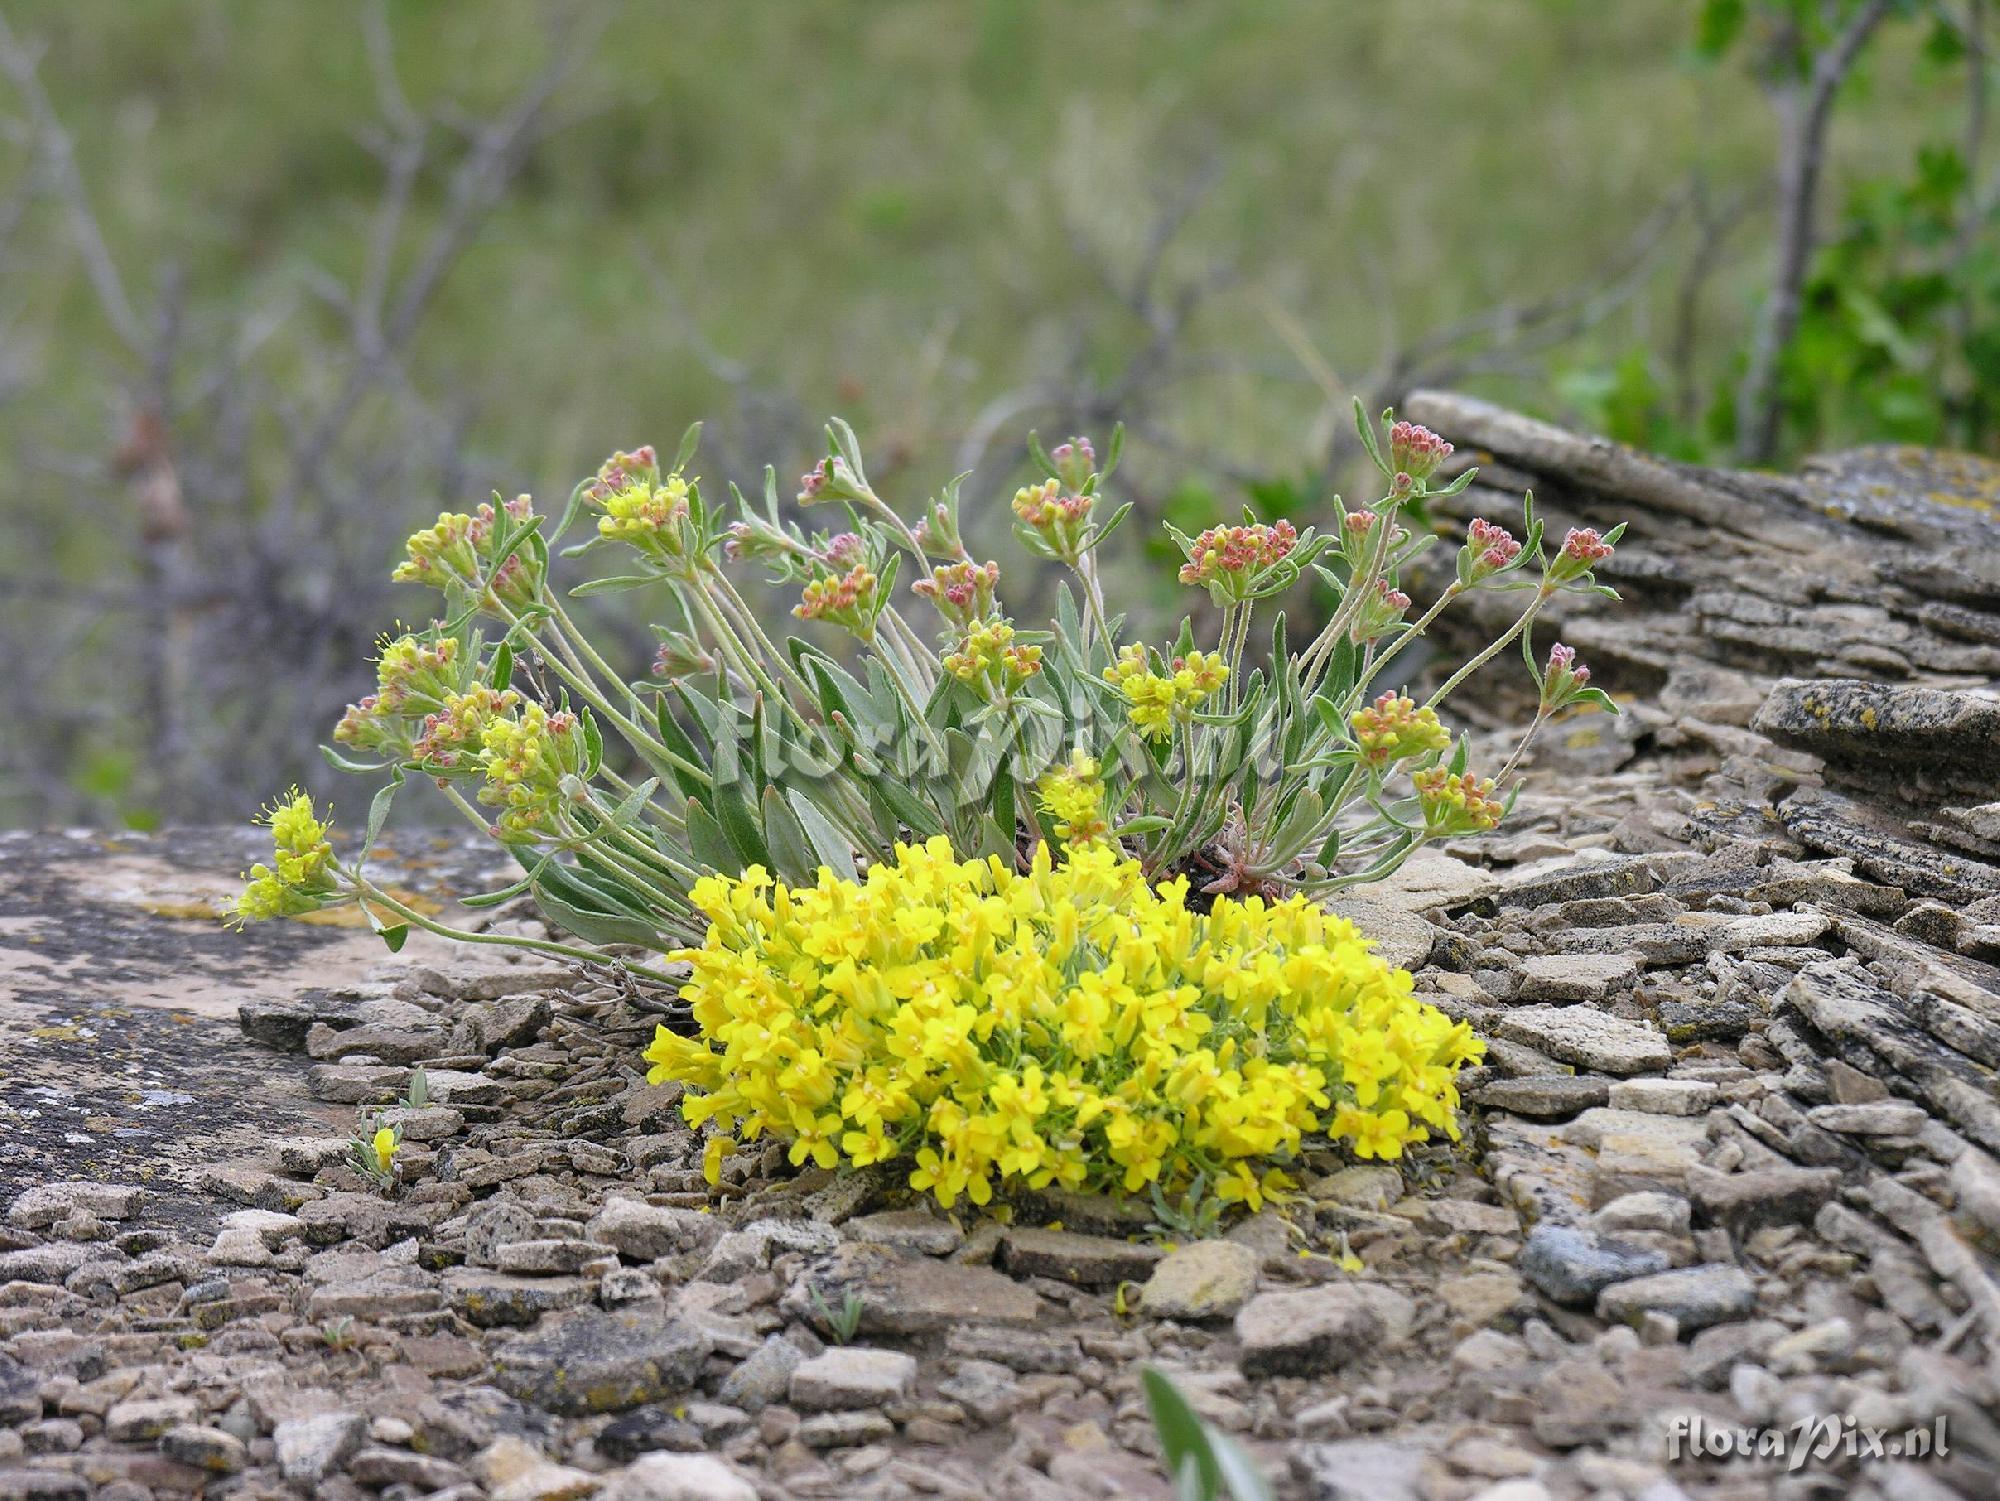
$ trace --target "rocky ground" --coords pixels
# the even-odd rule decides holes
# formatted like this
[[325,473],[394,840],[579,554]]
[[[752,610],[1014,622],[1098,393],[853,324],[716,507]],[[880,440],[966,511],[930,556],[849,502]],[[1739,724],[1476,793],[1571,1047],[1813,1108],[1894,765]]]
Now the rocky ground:
[[[1438,1005],[1474,1020],[1490,1056],[1467,1080],[1467,1140],[1386,1167],[1311,1154],[1302,1198],[1199,1243],[1149,1231],[1150,1210],[1087,1200],[1022,1204],[1010,1225],[938,1215],[880,1176],[795,1175],[778,1150],[733,1160],[713,1195],[671,1087],[647,1086],[639,1057],[660,1003],[601,975],[436,944],[384,961],[364,932],[295,926],[237,940],[202,917],[244,851],[220,837],[13,836],[0,849],[0,1501],[186,1494],[395,1498],[1168,1497],[1136,1379],[1150,1362],[1261,1460],[1284,1496],[1346,1501],[2000,1496],[2000,702],[2000,598],[1991,473],[1963,461],[1871,452],[1789,479],[1676,469],[1442,396],[1414,411],[1568,519],[1635,523],[1613,566],[1630,603],[1560,623],[1630,712],[1559,726],[1540,743],[1516,816],[1499,835],[1450,847],[1346,905]],[[1851,1417],[1862,1429],[1942,1431],[1948,1454],[1908,1460],[1842,1442],[1792,1468],[1673,1451],[1674,1427],[1695,1415],[1726,1428]],[[342,1163],[359,1107],[389,1106],[406,1131],[404,1186],[387,1198]],[[443,891],[473,856],[448,844],[406,858],[409,889]],[[1501,519],[1498,494],[1475,485],[1465,503]],[[421,1068],[429,1102],[397,1108]]]

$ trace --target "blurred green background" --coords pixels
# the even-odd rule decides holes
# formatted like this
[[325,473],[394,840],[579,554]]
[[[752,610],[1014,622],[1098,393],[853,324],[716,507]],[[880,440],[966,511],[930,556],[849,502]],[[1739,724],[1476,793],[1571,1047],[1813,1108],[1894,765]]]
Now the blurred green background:
[[[1452,0],[1034,3],[1016,0],[564,5],[546,1],[6,0],[0,76],[0,658],[15,702],[0,724],[0,823],[236,819],[287,779],[326,784],[312,745],[369,679],[369,642],[417,600],[385,582],[410,528],[497,488],[559,497],[611,447],[672,442],[691,418],[711,419],[699,471],[713,483],[805,468],[828,412],[856,423],[876,474],[912,503],[963,468],[972,512],[1012,490],[1022,434],[1131,428],[1120,483],[1146,516],[1199,526],[1248,502],[1311,520],[1347,475],[1349,395],[1381,405],[1418,384],[1449,383],[1693,460],[1746,452],[1735,414],[1782,222],[1783,119],[1850,24],[1870,22],[1832,101],[1801,312],[1772,377],[1773,462],[1813,448],[1889,439],[1994,447],[1996,261],[1984,0],[1807,6],[1783,0]],[[1129,607],[1181,608],[1131,561],[1115,577]]]

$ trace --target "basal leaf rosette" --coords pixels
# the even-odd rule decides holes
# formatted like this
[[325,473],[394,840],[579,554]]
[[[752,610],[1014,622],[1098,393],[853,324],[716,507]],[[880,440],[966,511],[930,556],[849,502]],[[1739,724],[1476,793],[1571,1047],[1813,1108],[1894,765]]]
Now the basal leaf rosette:
[[1483,1051],[1467,1027],[1413,997],[1409,973],[1388,967],[1351,924],[1305,899],[1219,898],[1206,914],[1188,908],[1185,880],[1149,884],[1139,863],[1104,845],[1073,846],[1058,866],[1043,846],[1024,872],[998,857],[960,861],[943,838],[897,848],[856,882],[821,869],[814,887],[777,884],[762,868],[696,882],[691,897],[711,923],[703,945],[674,954],[693,966],[685,991],[701,1036],[684,1038],[662,1027],[647,1052],[652,1082],[682,1081],[688,1121],[717,1125],[706,1161],[713,1182],[730,1138],[788,1140],[793,1164],[909,1163],[909,1185],[949,1207],[962,1197],[983,1205],[1005,1187],[1181,1192],[1198,1182],[1253,1208],[1293,1186],[1281,1167],[1311,1134],[1328,1134],[1364,1157],[1392,1158],[1436,1132],[1457,1139],[1455,1072]]

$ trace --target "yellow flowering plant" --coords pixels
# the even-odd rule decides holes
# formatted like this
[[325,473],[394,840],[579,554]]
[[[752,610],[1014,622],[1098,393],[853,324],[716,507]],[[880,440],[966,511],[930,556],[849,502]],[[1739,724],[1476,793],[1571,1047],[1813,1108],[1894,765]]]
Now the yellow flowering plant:
[[[614,454],[549,518],[525,495],[440,518],[410,538],[397,577],[438,591],[439,618],[382,645],[374,689],[341,716],[326,756],[339,769],[381,777],[359,841],[337,843],[310,799],[294,791],[268,811],[274,855],[251,869],[234,916],[247,922],[355,902],[392,948],[415,926],[472,943],[515,945],[684,989],[698,1036],[662,1031],[649,1053],[655,1077],[684,1082],[690,1119],[714,1123],[703,1164],[713,1179],[737,1141],[781,1138],[797,1164],[907,1164],[910,1185],[948,1205],[1015,1185],[1148,1192],[1156,1203],[1262,1203],[1308,1137],[1329,1137],[1370,1158],[1456,1131],[1454,1072],[1479,1049],[1316,901],[1331,890],[1385,877],[1423,843],[1490,830],[1508,809],[1512,763],[1480,776],[1438,712],[1453,689],[1517,639],[1539,703],[1521,744],[1556,713],[1615,706],[1562,644],[1537,666],[1532,623],[1557,593],[1590,591],[1620,532],[1572,531],[1550,551],[1528,499],[1524,537],[1475,519],[1437,601],[1414,619],[1402,582],[1437,534],[1415,520],[1424,499],[1461,490],[1473,471],[1442,479],[1449,443],[1385,412],[1380,430],[1356,413],[1385,494],[1363,510],[1331,499],[1327,528],[1252,517],[1173,537],[1210,611],[1161,642],[1132,638],[1106,602],[1096,555],[1132,511],[1107,499],[1122,435],[1100,463],[1087,439],[1029,449],[1040,476],[1014,494],[1008,518],[1025,553],[1066,572],[1045,630],[1008,615],[1001,568],[966,545],[955,479],[910,523],[876,491],[851,428],[836,420],[795,504],[838,512],[835,526],[810,532],[786,514],[768,469],[761,504],[713,505],[692,473],[698,424],[668,464],[650,446]],[[420,780],[515,857],[521,878],[465,906],[531,896],[555,929],[591,943],[453,926],[373,881],[367,863],[400,788]],[[1378,681],[1454,600],[1479,589],[1526,592],[1518,618],[1425,698]],[[622,673],[570,615],[570,598],[642,589],[669,605],[649,672]],[[1301,648],[1275,613],[1261,657],[1250,651],[1257,614],[1312,575],[1336,602]],[[796,595],[797,634],[776,641],[734,578],[747,565]],[[622,569],[558,590],[556,561],[609,551]],[[400,1138],[356,1141],[356,1167],[389,1184]],[[645,955],[687,961],[685,983]]]
[[1392,1158],[1435,1134],[1457,1139],[1455,1070],[1481,1055],[1470,1029],[1413,997],[1409,974],[1389,968],[1351,925],[1303,896],[1220,898],[1205,912],[1190,905],[1186,879],[1154,884],[1141,865],[1100,840],[1072,845],[1060,862],[1041,844],[1025,868],[999,855],[962,859],[942,837],[899,846],[857,881],[822,869],[813,885],[792,887],[760,868],[698,881],[692,895],[709,922],[703,943],[673,953],[693,967],[685,986],[698,1037],[660,1027],[647,1055],[651,1081],[687,1085],[686,1118],[713,1130],[707,1162],[712,1181],[732,1140],[783,1139],[794,1165],[899,1163],[911,1186],[948,1208],[962,1199],[981,1206],[1008,1187],[1185,1193],[1199,1185],[1253,1209],[1293,1185],[1283,1166],[1309,1137],[1330,1136],[1363,1157]]

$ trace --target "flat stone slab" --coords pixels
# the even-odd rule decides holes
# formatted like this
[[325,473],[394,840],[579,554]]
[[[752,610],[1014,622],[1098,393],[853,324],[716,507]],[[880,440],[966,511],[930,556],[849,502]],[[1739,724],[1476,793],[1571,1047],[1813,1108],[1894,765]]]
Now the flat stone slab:
[[656,1312],[604,1313],[584,1310],[505,1346],[494,1358],[494,1380],[505,1392],[533,1405],[564,1414],[613,1412],[681,1396],[692,1387],[713,1345],[708,1336],[687,1322],[663,1318]]
[[1614,1075],[1626,1076],[1667,1067],[1672,1061],[1672,1050],[1665,1037],[1651,1027],[1618,1018],[1587,1006],[1536,1005],[1509,1010],[1500,1017],[1495,1027],[1501,1037],[1539,1050],[1562,1061]]

